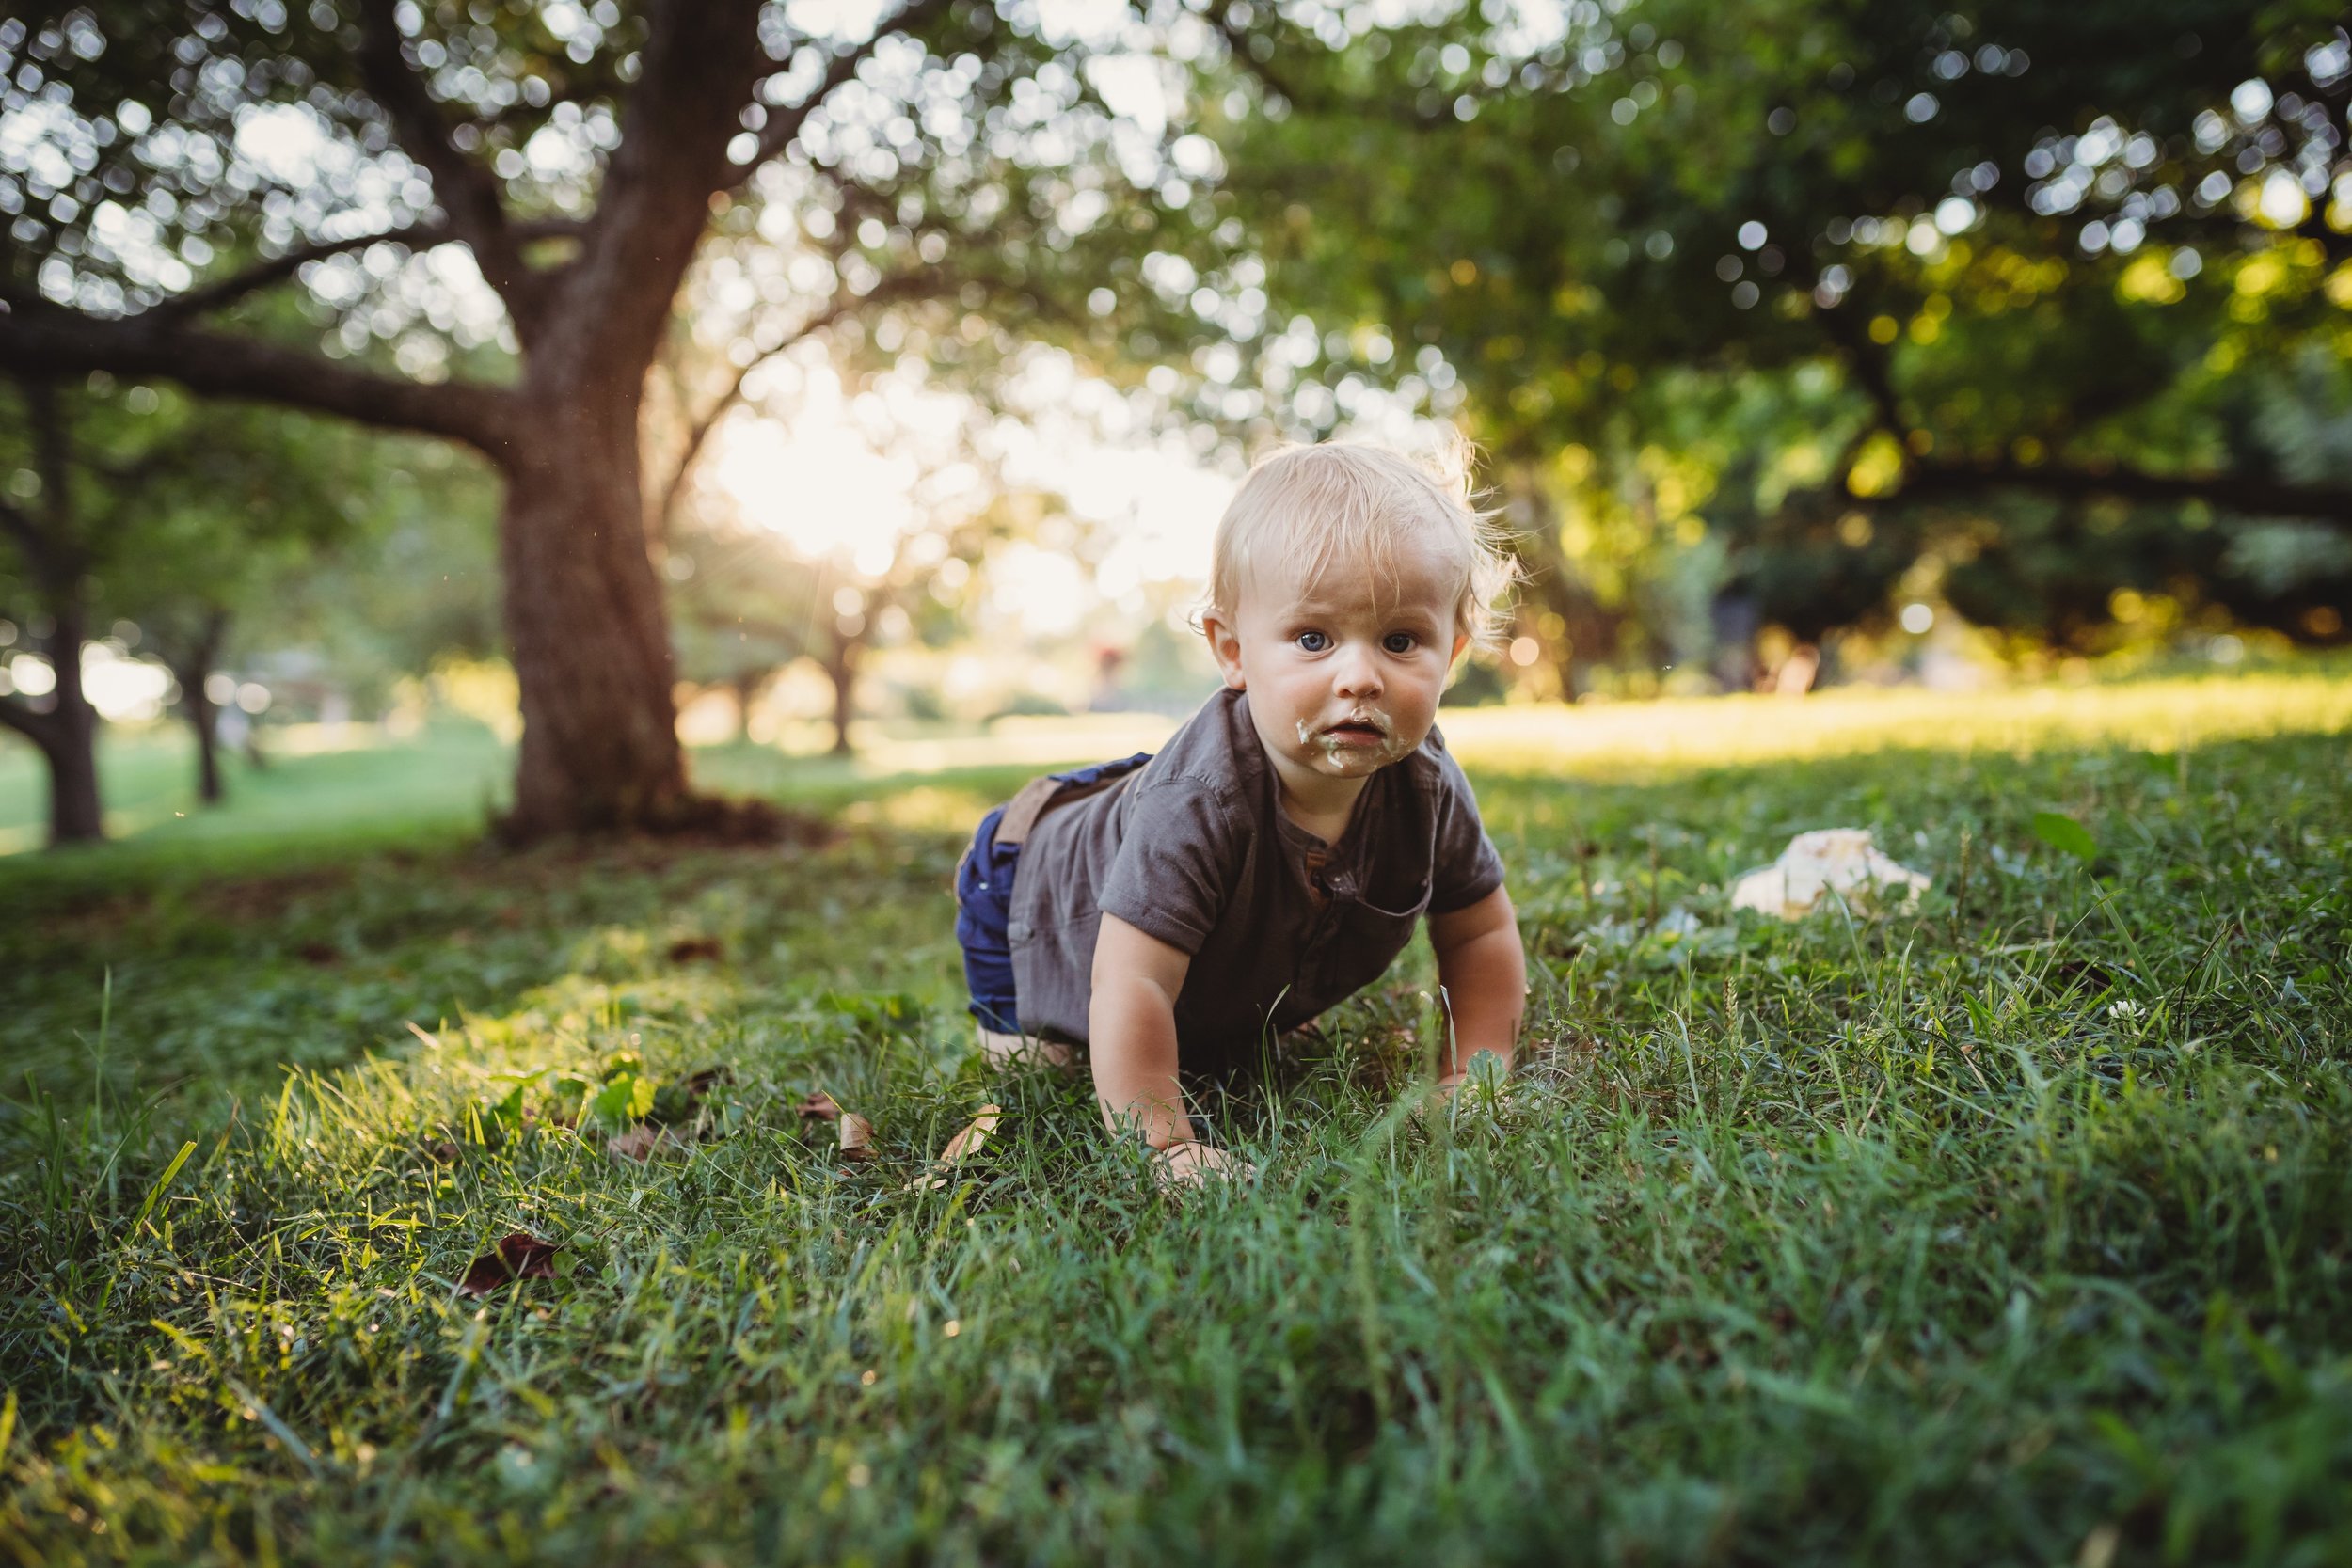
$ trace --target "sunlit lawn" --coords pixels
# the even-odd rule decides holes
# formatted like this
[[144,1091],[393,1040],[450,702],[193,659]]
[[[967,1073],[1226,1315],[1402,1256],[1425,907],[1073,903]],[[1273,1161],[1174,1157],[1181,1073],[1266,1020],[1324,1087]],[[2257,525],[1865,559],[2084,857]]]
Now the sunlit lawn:
[[[696,758],[703,778],[826,811],[839,836],[821,849],[560,848],[498,856],[473,842],[505,761],[485,734],[283,759],[220,812],[176,818],[168,739],[114,770],[126,844],[0,861],[0,1053],[20,1083],[0,1124],[2,1546],[26,1560],[1558,1561],[2352,1561],[2352,1098],[2345,1044],[2352,679],[2328,673],[2063,691],[1464,711],[1446,721],[1477,778],[1537,963],[1526,1066],[1504,1096],[1419,1120],[1399,1104],[1426,1013],[1421,956],[1216,1117],[1262,1176],[1179,1206],[1099,1133],[1082,1084],[988,1078],[967,1051],[946,881],[971,813],[1038,767],[1149,746],[1151,721],[1025,721],[993,736],[882,736],[857,765],[724,748]],[[1859,824],[1937,883],[1915,911],[1767,924],[1729,913],[1723,884],[1806,828]],[[614,1160],[558,1074],[597,1079],[634,1053],[659,1080],[728,1067],[698,1141],[643,1164]],[[473,1301],[453,1290],[471,1259],[513,1229],[558,1242],[578,1268]],[[875,1122],[880,1159],[851,1165],[793,1107],[818,1086]],[[1007,1107],[999,1136],[935,1191],[909,1181],[984,1099]],[[2088,868],[2034,836],[2036,811],[2071,815],[2098,841]],[[0,776],[1,829],[36,816],[21,769]]]
[[[270,735],[270,764],[257,770],[237,752],[223,756],[228,800],[216,809],[199,804],[193,740],[180,724],[103,732],[99,761],[109,833],[132,840],[145,854],[125,857],[109,850],[99,858],[103,863],[163,863],[193,849],[196,862],[259,847],[263,853],[421,839],[442,843],[483,823],[509,788],[510,756],[485,728],[469,721],[440,723],[411,744],[388,744],[373,726],[305,726],[291,736]],[[0,854],[31,850],[42,845],[47,816],[47,784],[32,748],[12,740],[0,750]],[[89,865],[91,856],[80,855],[76,869]]]

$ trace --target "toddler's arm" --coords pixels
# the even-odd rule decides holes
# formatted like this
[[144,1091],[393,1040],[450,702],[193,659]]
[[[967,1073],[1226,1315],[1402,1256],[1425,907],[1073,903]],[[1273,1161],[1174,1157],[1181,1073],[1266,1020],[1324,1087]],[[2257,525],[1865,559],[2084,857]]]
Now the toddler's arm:
[[1465,1079],[1470,1058],[1483,1050],[1496,1053],[1507,1069],[1512,1060],[1526,991],[1525,960],[1513,907],[1504,890],[1499,887],[1477,904],[1429,918],[1428,927],[1454,1031],[1438,1060],[1438,1085],[1449,1089]]
[[1089,1055],[1099,1103],[1106,1125],[1115,1132],[1132,1125],[1167,1156],[1170,1177],[1192,1181],[1211,1172],[1248,1171],[1214,1148],[1196,1142],[1178,1077],[1178,1039],[1173,1009],[1189,968],[1190,956],[1110,913],[1102,916],[1092,972],[1089,1009]]

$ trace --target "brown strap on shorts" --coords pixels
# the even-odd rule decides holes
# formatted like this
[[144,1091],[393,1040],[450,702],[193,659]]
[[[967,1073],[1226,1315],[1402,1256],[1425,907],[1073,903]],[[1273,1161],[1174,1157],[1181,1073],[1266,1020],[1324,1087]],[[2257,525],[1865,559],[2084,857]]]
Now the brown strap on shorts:
[[1071,784],[1052,775],[1037,777],[1023,786],[1008,803],[993,836],[996,844],[1017,846],[1024,844],[1037,822],[1048,808],[1082,799],[1121,784],[1134,775],[1129,770],[1082,785]]

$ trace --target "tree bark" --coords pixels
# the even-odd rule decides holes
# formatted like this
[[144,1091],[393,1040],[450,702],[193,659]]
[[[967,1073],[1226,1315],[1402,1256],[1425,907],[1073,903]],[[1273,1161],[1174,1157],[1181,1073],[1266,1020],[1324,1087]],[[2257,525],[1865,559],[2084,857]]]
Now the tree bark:
[[37,515],[0,497],[0,533],[15,543],[52,625],[41,650],[53,668],[56,682],[45,709],[21,699],[0,698],[0,722],[23,735],[41,751],[50,773],[50,847],[103,839],[103,821],[95,755],[98,717],[84,691],[80,656],[87,632],[89,556],[75,540],[71,430],[51,382],[37,376],[18,377],[40,482],[40,500]]
[[229,613],[216,606],[209,610],[191,640],[183,644],[167,633],[156,640],[162,644],[164,660],[181,689],[180,709],[189,721],[197,738],[199,798],[206,805],[217,804],[225,797],[218,759],[218,705],[213,702],[205,687],[216,665],[229,624]]
[[50,641],[50,655],[56,677],[54,705],[50,713],[56,743],[47,753],[51,771],[51,847],[103,840],[105,833],[95,752],[99,718],[84,691],[80,654],[87,631],[85,609],[78,601],[56,609],[56,629]]
[[531,434],[509,449],[501,532],[506,623],[520,689],[524,727],[508,836],[524,840],[557,833],[660,829],[680,823],[689,804],[686,768],[675,732],[672,657],[661,594],[645,545],[636,429],[639,395],[635,380],[537,399],[536,417],[522,422]]
[[95,754],[98,717],[83,690],[79,657],[86,631],[86,614],[77,598],[50,601],[54,628],[42,650],[56,671],[56,684],[46,707],[37,707],[21,698],[0,699],[0,724],[17,732],[40,751],[50,777],[49,847],[98,841],[104,837],[103,809]]
[[206,805],[219,804],[224,794],[218,760],[217,716],[214,705],[199,687],[187,705],[187,715],[195,731],[199,747],[199,799]]

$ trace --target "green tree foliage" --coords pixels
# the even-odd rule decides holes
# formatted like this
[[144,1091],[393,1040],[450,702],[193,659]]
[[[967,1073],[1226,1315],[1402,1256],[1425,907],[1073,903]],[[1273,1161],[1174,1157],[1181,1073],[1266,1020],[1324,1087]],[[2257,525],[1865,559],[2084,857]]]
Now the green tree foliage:
[[[398,443],[273,408],[204,402],[142,382],[124,386],[101,372],[76,387],[32,381],[15,388],[18,417],[0,423],[0,474],[8,477],[7,536],[0,540],[0,616],[40,631],[40,651],[57,679],[51,692],[0,698],[0,718],[44,751],[59,809],[72,819],[58,839],[92,836],[99,826],[94,715],[79,687],[83,645],[109,624],[127,623],[139,632],[139,652],[166,663],[179,687],[175,701],[199,736],[199,799],[216,800],[222,790],[210,678],[234,655],[300,641],[347,645],[356,627],[395,621],[411,650],[437,647],[446,630],[421,603],[384,614],[426,565],[404,578],[382,559],[407,497]],[[490,538],[487,512],[477,504],[469,519],[442,495],[432,509],[470,528],[481,553]],[[351,576],[354,594],[332,591],[338,574]],[[445,584],[454,560],[429,568]]]
[[371,439],[348,427],[262,406],[203,403],[141,386],[128,388],[115,416],[119,440],[135,444],[139,491],[119,505],[107,542],[118,563],[109,574],[108,607],[142,630],[142,647],[169,667],[177,687],[176,705],[190,723],[198,740],[199,799],[210,803],[223,796],[215,677],[237,648],[263,627],[298,574],[346,546],[372,522]]
[[1703,532],[1722,539],[1728,590],[1803,636],[1871,618],[1924,561],[1992,623],[2071,640],[2109,618],[2086,584],[2133,584],[2323,640],[2341,633],[2344,576],[2278,582],[2247,572],[2241,540],[2272,518],[2352,530],[2352,470],[2326,442],[2293,442],[2256,411],[2283,400],[2325,421],[2352,404],[2336,368],[2352,340],[2352,211],[2340,197],[2352,47],[2332,8],[2311,5],[1933,5],[1780,0],[1732,8],[1652,0],[1624,7],[1496,8],[1369,31],[1323,8],[1214,7],[1228,49],[1211,120],[1229,171],[1218,193],[1259,240],[1277,309],[1307,316],[1313,330],[1260,338],[1248,372],[1325,389],[1298,402],[1298,427],[1313,433],[1344,418],[1353,388],[1388,380],[1455,407],[1494,454],[1538,571],[1531,630],[1607,657],[1651,619],[1641,606]]
[[445,657],[480,660],[501,654],[497,545],[497,477],[473,455],[442,444],[399,437],[345,437],[333,481],[349,529],[335,548],[288,551],[247,594],[230,651],[240,664],[257,670],[293,658],[315,660],[317,685],[348,702],[355,716],[379,716],[390,708],[404,681],[424,673]]

